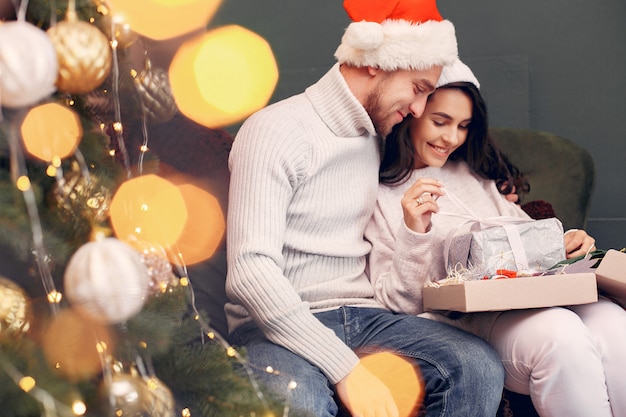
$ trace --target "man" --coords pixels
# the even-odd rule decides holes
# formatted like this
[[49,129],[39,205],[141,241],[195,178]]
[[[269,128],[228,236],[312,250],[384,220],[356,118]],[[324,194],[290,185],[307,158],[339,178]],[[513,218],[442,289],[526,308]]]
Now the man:
[[354,416],[398,417],[398,408],[388,388],[360,363],[359,355],[387,350],[408,357],[418,365],[425,382],[426,395],[424,406],[428,415],[447,416],[495,416],[503,387],[503,370],[495,353],[483,342],[466,333],[429,320],[391,313],[375,301],[372,287],[363,269],[370,245],[362,235],[374,208],[377,193],[380,142],[406,115],[420,116],[444,66],[458,58],[454,26],[439,15],[434,1],[399,0],[390,4],[379,0],[376,6],[362,0],[345,0],[344,5],[352,20],[335,55],[339,63],[305,92],[272,105],[251,116],[237,133],[230,158],[231,177],[228,222],[228,275],[225,289],[231,302],[226,306],[231,342],[246,348],[248,359],[268,387],[287,398],[292,412],[321,416],[337,416],[339,405],[335,398]]

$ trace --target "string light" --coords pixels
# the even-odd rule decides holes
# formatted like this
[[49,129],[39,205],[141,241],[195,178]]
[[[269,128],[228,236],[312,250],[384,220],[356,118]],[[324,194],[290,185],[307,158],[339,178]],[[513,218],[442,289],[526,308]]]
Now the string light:
[[63,298],[62,293],[56,290],[51,290],[47,295],[48,302],[52,304],[59,304]]
[[87,408],[84,402],[79,400],[77,400],[72,403],[72,411],[75,415],[80,416],[84,415],[87,409]]
[[29,376],[25,376],[20,379],[18,384],[21,389],[25,392],[27,393],[29,392],[35,387],[36,383],[35,379]]
[[16,187],[21,191],[24,192],[31,189],[31,184],[29,178],[26,176],[21,176],[17,179],[16,183]]
[[96,350],[100,353],[102,353],[106,352],[107,348],[107,343],[103,341],[99,341],[96,345]]

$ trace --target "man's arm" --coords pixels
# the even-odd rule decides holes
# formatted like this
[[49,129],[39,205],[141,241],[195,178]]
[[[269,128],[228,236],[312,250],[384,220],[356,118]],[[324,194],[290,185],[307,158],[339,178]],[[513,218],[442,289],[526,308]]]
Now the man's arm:
[[228,276],[226,285],[227,293],[232,302],[244,307],[269,340],[285,347],[316,365],[335,383],[345,377],[358,363],[358,358],[334,333],[313,316],[307,303],[302,300],[282,271],[283,260],[282,251],[287,220],[287,212],[294,188],[305,173],[307,151],[307,141],[287,138],[288,125],[283,119],[281,123],[253,118],[244,124],[234,142],[230,157],[231,179],[228,216]]

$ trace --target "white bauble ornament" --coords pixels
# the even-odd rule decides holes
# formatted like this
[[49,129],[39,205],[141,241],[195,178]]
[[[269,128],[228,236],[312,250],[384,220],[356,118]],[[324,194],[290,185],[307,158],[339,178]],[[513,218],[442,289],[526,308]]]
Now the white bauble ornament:
[[29,106],[50,95],[56,90],[55,84],[58,72],[58,61],[56,51],[50,39],[45,32],[30,23],[23,21],[11,21],[0,23],[0,104],[6,107],[15,108]]
[[86,243],[75,252],[68,263],[64,276],[64,286],[67,297],[71,304],[80,312],[97,321],[112,324],[120,323],[132,317],[140,311],[148,295],[149,285],[149,275],[139,253],[129,245],[115,238],[105,238]]

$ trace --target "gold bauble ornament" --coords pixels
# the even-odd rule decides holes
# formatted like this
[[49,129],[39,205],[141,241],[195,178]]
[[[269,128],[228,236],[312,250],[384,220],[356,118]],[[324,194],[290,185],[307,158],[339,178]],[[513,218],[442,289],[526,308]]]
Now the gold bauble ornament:
[[139,375],[135,373],[114,372],[109,380],[104,382],[100,392],[101,396],[111,411],[111,415],[117,415],[137,417],[175,417],[175,402],[172,394],[168,387],[155,377],[143,378]]
[[30,301],[26,293],[19,285],[8,279],[0,277],[0,340],[6,337],[16,336],[20,336],[28,331],[31,325],[32,313]]
[[105,35],[96,27],[86,22],[78,20],[73,13],[68,13],[67,18],[46,31],[55,47],[59,63],[59,71],[56,84],[59,91],[76,94],[83,94],[91,91],[102,84],[110,72],[112,60],[112,54],[109,42]]
[[146,60],[144,70],[135,77],[135,84],[143,105],[148,121],[155,123],[162,123],[171,120],[178,111],[171,89],[167,72],[161,68],[153,68],[149,60]]
[[140,376],[121,372],[116,372],[112,374],[110,379],[105,379],[100,392],[101,397],[106,405],[111,411],[108,415],[126,416],[139,417],[144,416],[148,417],[145,403],[149,401],[148,394],[145,389],[145,384]]
[[112,195],[112,191],[105,186],[97,175],[92,174],[87,177],[83,175],[79,168],[75,168],[64,174],[64,181],[59,184],[54,193],[54,197],[57,203],[57,207],[61,216],[68,221],[78,215],[83,216],[93,225],[101,224],[109,217],[109,211]]
[[147,402],[146,407],[150,417],[175,417],[175,403],[173,395],[168,387],[164,383],[154,376],[151,377],[144,379],[145,383],[144,391],[146,395]]
[[109,41],[113,41],[117,42],[117,48],[124,49],[129,47],[135,43],[139,37],[137,33],[133,31],[127,23],[120,21],[120,17],[113,18],[108,14],[101,19],[99,26],[104,34],[108,37]]

